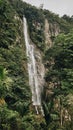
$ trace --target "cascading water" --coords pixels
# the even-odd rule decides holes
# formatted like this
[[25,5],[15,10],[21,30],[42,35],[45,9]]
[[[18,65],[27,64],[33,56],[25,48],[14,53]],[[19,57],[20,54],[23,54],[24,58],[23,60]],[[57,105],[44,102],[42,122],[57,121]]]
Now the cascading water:
[[34,45],[33,45],[29,43],[28,30],[26,18],[25,17],[23,18],[24,24],[24,33],[26,48],[26,52],[28,59],[28,66],[29,80],[29,84],[31,88],[32,96],[32,103],[34,107],[35,105],[35,109],[38,115],[39,113],[39,109],[38,109],[39,107],[42,114],[43,116],[44,114],[43,109],[41,103],[41,94],[40,89],[38,83],[38,78],[37,74],[36,63],[34,53]]

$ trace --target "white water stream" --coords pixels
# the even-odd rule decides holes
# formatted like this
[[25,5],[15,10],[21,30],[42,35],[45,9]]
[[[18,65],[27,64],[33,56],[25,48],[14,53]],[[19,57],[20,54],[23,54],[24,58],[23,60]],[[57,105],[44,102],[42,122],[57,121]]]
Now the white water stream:
[[43,116],[44,114],[41,103],[41,96],[40,89],[38,84],[38,80],[37,71],[36,62],[34,52],[34,45],[30,44],[28,33],[28,28],[26,18],[25,17],[23,18],[24,24],[24,33],[26,48],[26,52],[28,59],[28,68],[29,80],[29,84],[31,88],[32,96],[32,103],[34,107],[35,105],[35,109],[38,115],[39,113],[39,108],[42,114]]

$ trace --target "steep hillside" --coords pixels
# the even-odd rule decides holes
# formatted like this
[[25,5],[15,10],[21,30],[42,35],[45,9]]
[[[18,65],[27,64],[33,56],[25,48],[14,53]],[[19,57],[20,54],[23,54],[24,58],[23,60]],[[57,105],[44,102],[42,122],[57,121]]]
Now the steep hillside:
[[[72,125],[73,119],[73,83],[73,29],[72,31],[73,25],[73,17],[69,17],[65,15],[61,18],[57,15],[47,10],[37,9],[37,8],[19,0],[0,0],[0,130],[56,130],[73,130],[73,123]],[[23,30],[24,26],[23,25],[23,19],[24,15],[26,17],[28,26],[28,31],[30,39],[30,44],[34,45],[35,50],[34,54],[35,52],[36,66],[38,75],[39,85],[41,89],[44,88],[43,90],[42,97],[42,104],[44,112],[44,117],[40,114],[37,115],[33,105],[32,104],[32,97],[31,90],[29,84],[28,67],[27,62],[28,64],[28,58],[26,55],[26,51],[25,40]]]
[[47,121],[48,125],[51,125],[52,122],[53,124],[52,128],[58,129],[56,128],[58,127],[65,130],[67,128],[71,130],[73,129],[72,120],[73,122],[73,112],[72,107],[73,109],[73,102],[72,104],[73,98],[73,87],[72,89],[73,81],[73,48],[73,31],[72,31],[66,35],[64,34],[60,34],[55,40],[54,46],[47,50],[45,54],[44,60],[46,69],[45,80],[46,81],[45,88],[45,92],[44,97],[45,101],[43,105],[44,105],[46,114],[48,117],[50,121],[50,123],[48,122]]
[[[40,50],[45,51],[46,47],[45,43],[44,45],[45,41],[45,37],[44,33],[45,29],[45,20],[46,18],[49,25],[49,36],[52,41],[53,41],[56,36],[60,33],[68,33],[73,26],[72,22],[69,22],[70,21],[65,18],[61,18],[57,15],[47,10],[38,9],[34,6],[31,6],[31,5],[24,2],[24,5],[23,2],[20,0],[9,0],[13,6],[20,16],[22,18],[24,14],[27,19],[29,28],[30,37],[33,43],[35,43]],[[72,18],[70,18],[71,20],[72,21]]]
[[[25,48],[23,33],[23,23],[16,11],[13,8],[10,3],[6,0],[0,0],[0,70],[1,70],[0,74],[3,73],[2,81],[0,80],[0,118],[0,130],[10,129],[20,129],[16,127],[20,127],[21,126],[17,126],[21,124],[22,115],[28,111],[29,111],[29,105],[31,101],[31,93],[30,89],[28,85],[27,66],[27,60]],[[7,79],[5,82],[5,77],[9,77]],[[9,79],[11,79],[12,80],[11,85]],[[5,71],[7,72],[9,73],[5,74]]]

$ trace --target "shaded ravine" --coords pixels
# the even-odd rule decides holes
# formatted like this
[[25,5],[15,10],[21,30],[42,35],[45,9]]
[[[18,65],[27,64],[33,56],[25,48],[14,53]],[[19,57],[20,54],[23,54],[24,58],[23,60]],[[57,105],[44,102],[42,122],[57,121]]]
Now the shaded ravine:
[[35,58],[34,54],[35,56],[34,51],[34,46],[35,45],[31,44],[30,43],[28,32],[27,22],[25,17],[23,18],[24,26],[24,35],[26,47],[26,54],[28,58],[28,68],[29,80],[29,84],[31,88],[32,96],[32,103],[35,108],[37,114],[40,114],[39,112],[41,111],[42,116],[43,115],[44,115],[43,109],[41,103],[41,94],[40,89],[38,83],[39,81],[38,80],[36,62]]

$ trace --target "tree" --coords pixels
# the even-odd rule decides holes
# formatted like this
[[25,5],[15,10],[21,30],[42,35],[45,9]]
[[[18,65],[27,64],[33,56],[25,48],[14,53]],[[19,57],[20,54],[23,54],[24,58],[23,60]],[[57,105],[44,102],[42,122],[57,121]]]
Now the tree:
[[0,68],[0,98],[5,97],[6,94],[9,89],[9,88],[11,85],[13,81],[12,80],[9,76],[8,78],[8,72],[5,68],[1,67]]
[[[53,92],[53,93],[50,97],[53,102],[54,102],[54,106],[51,109],[50,113],[52,112],[56,113],[56,111],[59,116],[60,120],[57,121],[60,121],[61,126],[60,127],[64,126],[65,128],[69,127],[67,128],[71,127],[69,126],[70,124],[72,121],[71,122],[69,118],[71,115],[73,106],[69,105],[67,101],[71,99],[72,96],[68,98],[67,98],[69,94],[73,94],[73,87],[72,89],[73,85],[73,33],[72,29],[71,32],[66,35],[65,34],[61,34],[55,38],[54,44],[53,47],[48,50],[47,51],[45,54],[45,59],[47,60],[46,64],[45,64],[48,70],[46,75],[45,77],[46,83],[47,81],[47,86],[45,87],[49,88],[47,89]],[[67,120],[65,117],[65,112],[67,112],[66,117],[67,115]],[[69,124],[69,125],[68,124],[67,126],[67,121]],[[57,103],[57,107],[55,106]],[[50,85],[51,82],[51,87]],[[52,99],[53,97],[53,101]],[[51,102],[50,100],[49,102]],[[70,111],[71,109],[71,113]],[[69,108],[70,107],[70,110]]]

